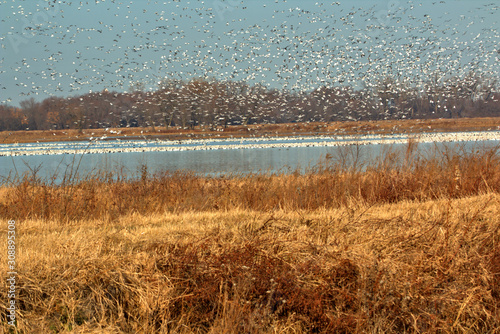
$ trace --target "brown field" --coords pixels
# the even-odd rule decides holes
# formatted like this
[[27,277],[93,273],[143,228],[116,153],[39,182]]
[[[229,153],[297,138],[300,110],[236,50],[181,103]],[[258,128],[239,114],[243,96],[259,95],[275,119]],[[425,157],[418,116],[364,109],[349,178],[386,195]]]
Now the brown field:
[[[124,137],[131,139],[145,138],[152,139],[221,138],[236,137],[259,136],[317,135],[364,134],[411,133],[457,131],[475,131],[498,130],[500,126],[500,117],[494,118],[470,118],[448,119],[410,120],[400,120],[345,122],[274,124],[220,127],[215,131],[205,128],[197,127],[189,130],[172,127],[167,129],[163,127],[150,128],[111,128],[107,131],[103,128],[78,130],[74,129],[62,130],[54,130],[8,131],[0,132],[0,144],[15,143],[59,141],[87,140],[92,137],[97,138],[105,135],[109,138]],[[112,131],[121,133],[111,133]]]
[[[400,157],[388,151],[384,159],[362,169],[345,165],[346,150],[306,173],[237,175],[222,177],[203,177],[188,173],[165,173],[150,175],[145,165],[136,179],[113,178],[112,172],[96,173],[80,180],[71,180],[59,186],[28,176],[0,187],[0,233],[7,236],[7,219],[16,219],[18,320],[16,329],[7,325],[5,303],[1,303],[0,331],[18,333],[457,333],[500,333],[500,152],[498,148],[473,152],[437,150],[433,157],[425,159],[414,154],[414,143],[409,143],[406,154]],[[0,299],[7,301],[7,289],[1,288]],[[5,260],[0,263],[1,272],[8,272]],[[7,254],[6,242],[2,242],[2,254]]]

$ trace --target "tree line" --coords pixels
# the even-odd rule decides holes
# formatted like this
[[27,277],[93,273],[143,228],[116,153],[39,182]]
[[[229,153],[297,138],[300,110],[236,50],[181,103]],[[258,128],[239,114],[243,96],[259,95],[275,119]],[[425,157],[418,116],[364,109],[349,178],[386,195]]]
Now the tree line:
[[386,76],[373,84],[367,84],[357,88],[349,86],[322,86],[310,91],[289,91],[270,88],[259,84],[253,85],[237,81],[221,81],[214,79],[194,78],[188,81],[169,79],[164,79],[154,91],[146,90],[143,84],[137,83],[131,86],[128,92],[118,92],[105,90],[71,97],[50,97],[38,102],[31,98],[21,101],[19,107],[0,105],[0,131],[12,130],[83,129],[109,127],[174,127],[190,128],[200,126],[212,129],[234,125],[262,123],[285,123],[296,122],[401,119],[451,118],[500,116],[500,96],[497,79],[481,77],[472,73],[464,77],[451,77],[444,80],[432,79],[415,86]]

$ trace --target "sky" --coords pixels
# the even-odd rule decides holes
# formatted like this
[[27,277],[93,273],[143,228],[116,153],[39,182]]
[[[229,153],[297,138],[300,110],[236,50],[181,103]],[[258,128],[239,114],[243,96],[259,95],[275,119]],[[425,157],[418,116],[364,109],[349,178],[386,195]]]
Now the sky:
[[103,0],[81,1],[43,0],[0,0],[0,103],[18,106],[21,101],[31,98],[40,101],[49,96],[69,97],[107,89],[120,92],[128,91],[133,84],[139,82],[148,90],[155,90],[163,78],[190,80],[197,77],[244,81],[250,84],[261,84],[271,88],[304,91],[315,89],[322,85],[350,85],[357,87],[374,85],[382,78],[390,76],[405,84],[417,85],[432,76],[442,80],[455,76],[462,77],[472,71],[492,78],[499,78],[500,49],[499,18],[500,1],[462,0],[413,1],[383,0],[324,1],[274,0],[139,1]]

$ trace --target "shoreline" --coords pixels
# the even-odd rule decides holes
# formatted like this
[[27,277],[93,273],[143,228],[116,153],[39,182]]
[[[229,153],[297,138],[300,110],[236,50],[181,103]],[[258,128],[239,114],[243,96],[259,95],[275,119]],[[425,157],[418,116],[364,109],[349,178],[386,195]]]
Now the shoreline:
[[500,130],[500,117],[486,117],[484,118],[433,119],[391,120],[367,121],[295,123],[238,125],[232,125],[227,127],[207,128],[196,127],[192,129],[183,129],[179,127],[131,128],[66,129],[60,130],[36,130],[6,131],[0,132],[0,144],[74,141],[87,141],[93,138],[103,138],[107,140],[116,138],[162,140],[213,139],[223,139],[230,138],[302,136],[306,135],[325,136],[358,135],[389,135],[398,133],[407,135],[428,132],[463,132]]

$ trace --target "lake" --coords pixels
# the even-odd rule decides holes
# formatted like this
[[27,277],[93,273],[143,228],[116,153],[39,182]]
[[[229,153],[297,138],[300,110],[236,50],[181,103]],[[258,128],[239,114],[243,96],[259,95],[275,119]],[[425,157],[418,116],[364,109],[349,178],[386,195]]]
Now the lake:
[[156,140],[96,140],[88,142],[64,142],[13,144],[0,144],[0,179],[5,181],[19,175],[36,173],[38,177],[45,178],[53,177],[56,182],[60,181],[65,173],[76,172],[81,176],[97,170],[115,171],[120,170],[129,176],[139,175],[142,166],[147,166],[148,172],[187,170],[206,175],[241,173],[305,171],[323,161],[328,154],[332,161],[343,156],[346,163],[353,163],[355,152],[359,152],[358,163],[367,164],[375,161],[389,150],[397,151],[406,149],[409,138],[419,142],[417,152],[425,156],[436,147],[472,150],[493,147],[500,144],[500,131],[486,131],[481,132],[447,133],[425,133],[417,136],[397,134],[381,136],[381,135],[297,137],[255,138],[168,141]]

